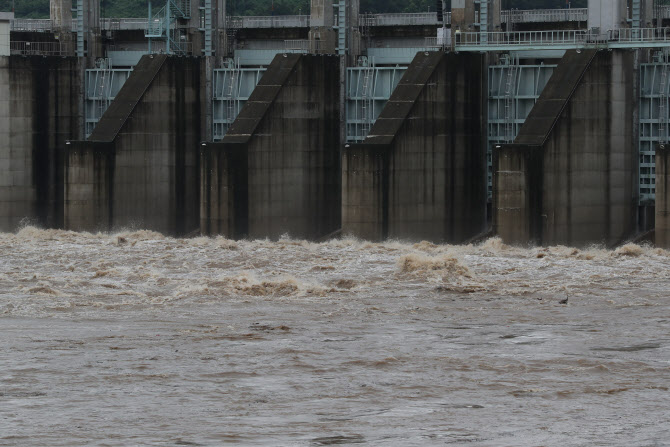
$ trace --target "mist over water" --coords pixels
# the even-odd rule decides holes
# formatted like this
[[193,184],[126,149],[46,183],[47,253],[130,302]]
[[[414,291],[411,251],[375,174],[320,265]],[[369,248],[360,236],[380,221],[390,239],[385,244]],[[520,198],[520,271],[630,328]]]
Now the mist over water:
[[88,234],[26,227],[14,234],[0,234],[0,445],[74,446],[79,445],[223,445],[317,446],[326,445],[409,446],[473,445],[484,446],[661,446],[669,444],[670,360],[670,252],[631,244],[618,249],[515,248],[493,238],[479,245],[457,246],[392,242],[377,244],[347,238],[319,244],[288,239],[277,241],[232,241],[222,238],[172,239],[146,230],[112,234]]

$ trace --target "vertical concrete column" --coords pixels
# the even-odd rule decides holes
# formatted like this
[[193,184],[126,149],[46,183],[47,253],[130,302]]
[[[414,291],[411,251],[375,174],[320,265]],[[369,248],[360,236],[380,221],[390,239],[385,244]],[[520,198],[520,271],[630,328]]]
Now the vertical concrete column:
[[0,56],[8,56],[11,54],[10,47],[10,23],[14,17],[14,13],[0,12]]
[[475,0],[452,0],[451,5],[451,19],[452,41],[455,41],[456,34],[461,32],[474,31],[475,13]]
[[78,74],[79,59],[34,56],[30,57],[13,57],[0,57],[0,223],[0,231],[14,231],[22,218],[29,218],[48,228],[62,226],[63,210],[63,155],[65,141],[77,136],[77,118],[80,114],[77,90],[82,81]]
[[337,0],[311,0],[311,28],[309,34],[309,39],[312,50],[312,52],[322,54],[335,54],[337,43],[337,32],[333,29],[334,23],[334,13],[333,2]]
[[599,28],[602,33],[612,30],[618,29],[626,27],[626,20],[628,16],[627,11],[627,0],[588,0],[588,29]]
[[496,146],[493,154],[495,170],[493,175],[494,191],[493,199],[494,225],[494,233],[500,236],[506,243],[517,244],[538,243],[541,238],[541,205],[542,195],[541,191],[542,167],[542,153],[540,147],[520,147],[512,145]]
[[55,36],[61,43],[61,44],[68,45],[74,50],[75,44],[75,37],[73,32],[72,34],[72,0],[50,0],[50,19],[53,21]]
[[[185,33],[187,41],[191,44],[191,51],[194,56],[200,56],[203,54],[204,46],[204,32],[200,30],[200,24],[201,12],[204,17],[205,11],[204,9],[200,10],[200,1],[191,0],[189,13],[190,17],[189,19],[185,19],[185,24],[181,23],[181,27],[186,27],[181,31]],[[215,9],[215,0],[212,0],[212,8]],[[214,17],[212,21],[214,22]]]
[[214,21],[213,46],[215,52],[214,54],[219,58],[226,57],[226,21],[227,17],[226,4],[226,0],[215,0],[216,7],[213,16]]
[[89,58],[89,61],[93,61],[97,58],[103,56],[100,22],[100,0],[84,0],[84,27],[87,38],[87,54]]
[[656,245],[663,248],[670,249],[670,147],[667,145],[659,145],[656,150],[656,196],[655,237]]
[[72,0],[50,0],[50,18],[52,21],[56,32],[71,31],[72,15]]
[[490,0],[489,9],[489,32],[497,32],[501,31],[501,0]]
[[359,26],[360,6],[360,0],[348,0],[347,4],[348,6],[348,15],[347,22],[348,31],[349,65],[354,65],[361,53],[361,35]]
[[113,181],[115,166],[115,150],[111,145],[99,144],[88,145],[82,142],[73,142],[65,149],[64,172],[64,228],[76,231],[109,231],[112,227],[113,205],[109,199],[113,189]]
[[653,19],[654,21],[654,0],[642,0],[641,23],[641,28],[653,28],[654,26]]
[[376,148],[363,145],[350,145],[346,144],[342,153],[342,233],[348,235],[354,235],[365,240],[379,241],[385,239],[388,234],[388,216],[389,150],[385,148]]

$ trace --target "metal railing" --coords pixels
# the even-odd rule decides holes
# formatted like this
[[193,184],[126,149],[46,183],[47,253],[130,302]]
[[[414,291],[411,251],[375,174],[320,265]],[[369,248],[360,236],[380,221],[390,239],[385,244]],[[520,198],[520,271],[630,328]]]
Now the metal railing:
[[153,40],[151,44],[151,51],[149,51],[148,43],[146,41],[135,44],[129,45],[106,45],[105,48],[107,52],[124,51],[124,52],[131,51],[136,51],[143,52],[147,54],[151,53],[158,54],[166,52],[166,42],[159,40]]
[[359,18],[359,24],[367,26],[388,26],[411,25],[434,25],[438,24],[437,15],[435,12],[431,13],[413,13],[391,14],[362,14]]
[[144,18],[102,18],[100,21],[100,25],[101,29],[106,30],[145,30],[148,26],[148,19]]
[[527,23],[550,22],[577,22],[581,21],[586,22],[588,19],[588,8],[577,8],[575,9],[553,9],[531,10],[505,10],[501,11],[501,21],[504,23]]
[[491,32],[487,33],[471,32],[462,32],[455,35],[455,44],[458,48],[459,45],[495,45],[524,46],[534,45],[549,46],[574,45],[587,42],[588,31],[568,30],[566,31],[540,31],[518,32]]
[[284,40],[284,48],[287,52],[300,53],[319,53],[321,49],[321,41],[299,40]]
[[235,28],[297,28],[301,27],[305,28],[310,26],[310,15],[287,15],[285,16],[236,16],[230,17],[230,24]]
[[641,29],[629,29],[611,30],[601,33],[594,33],[582,30],[547,31],[511,32],[492,32],[488,33],[466,32],[455,34],[455,47],[480,46],[538,47],[573,47],[577,48],[595,45],[599,44],[613,46],[619,45],[626,46],[657,44],[665,47],[670,41],[670,29],[662,28],[645,28]]
[[49,32],[54,29],[54,25],[52,19],[12,19],[10,27],[11,31],[20,31],[43,32]]
[[[518,23],[580,21],[586,21],[588,17],[588,9],[578,9],[519,10],[505,10],[501,12],[501,22],[507,22],[512,21]],[[233,28],[305,28],[310,26],[310,15],[286,15],[284,16],[230,16],[230,23]],[[434,11],[424,13],[370,14],[360,14],[359,24],[369,26],[407,26],[438,25],[437,15]],[[142,30],[147,28],[148,22],[146,18],[102,18],[100,22],[101,30]],[[54,22],[49,19],[13,19],[11,25],[11,31],[18,31],[48,32],[54,30]],[[670,18],[670,6],[661,8],[661,14],[663,18]],[[444,18],[447,24],[451,23],[451,14],[447,13]],[[66,27],[74,30],[71,25]]]
[[444,50],[448,46],[448,42],[445,38],[431,37],[426,37],[424,44],[424,48],[429,51],[440,50]]
[[644,28],[640,29],[623,29],[611,31],[608,31],[607,36],[608,41],[616,43],[646,43],[650,42],[654,43],[659,42],[670,42],[670,30],[667,28]]
[[26,56],[31,55],[54,56],[69,56],[74,55],[74,49],[72,45],[68,43],[54,42],[38,42],[16,41],[10,41],[10,53],[13,55],[19,55]]

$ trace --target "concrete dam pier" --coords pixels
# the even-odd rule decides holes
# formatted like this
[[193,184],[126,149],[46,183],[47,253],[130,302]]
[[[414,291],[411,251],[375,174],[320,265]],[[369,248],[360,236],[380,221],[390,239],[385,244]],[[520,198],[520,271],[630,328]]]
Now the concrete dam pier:
[[427,52],[417,54],[363,143],[345,146],[343,153],[343,211],[342,228],[345,233],[372,240],[395,239],[423,239],[442,242],[460,243],[484,231],[486,222],[486,163],[484,105],[486,84],[484,55]]
[[341,216],[339,90],[340,80],[340,62],[337,56],[285,54],[276,56],[221,143],[203,144],[201,180],[201,229],[204,234],[221,234],[233,238],[277,238],[285,233],[298,238],[316,239],[340,229]]
[[77,92],[81,84],[81,80],[78,61],[74,58],[38,57],[11,57],[0,57],[0,231],[13,231],[22,221],[36,222],[49,227],[62,227],[64,214],[63,203],[63,152],[66,141],[78,136],[81,113]]
[[197,230],[199,226],[199,181],[200,107],[200,61],[196,59],[169,57],[165,55],[155,55],[142,58],[88,139],[84,141],[70,141],[65,152],[64,228],[80,231],[108,231],[120,228],[136,227],[147,228],[167,234],[181,235]]
[[198,8],[183,0],[171,0],[166,13],[145,21],[100,18],[98,0],[79,0],[84,20],[69,16],[62,0],[52,0],[56,15],[47,23],[19,20],[1,13],[0,45],[0,231],[13,231],[24,222],[79,231],[114,231],[132,226],[174,235],[222,235],[232,239],[293,237],[317,240],[340,233],[370,240],[427,240],[438,243],[465,243],[484,234],[495,234],[511,245],[615,245],[652,233],[658,246],[669,247],[667,164],[670,115],[670,10],[651,8],[651,0],[600,2],[582,10],[504,11],[498,0],[465,0],[434,14],[361,15],[357,1],[315,0],[309,16],[227,17],[223,0]]
[[494,153],[494,223],[496,232],[506,241],[513,243],[533,243],[541,245],[585,245],[599,240],[610,246],[624,242],[635,230],[636,188],[634,173],[636,162],[633,133],[633,93],[635,81],[633,70],[633,54],[628,51],[605,51],[589,50],[581,52],[570,51],[562,59],[520,131],[513,144],[499,146]]

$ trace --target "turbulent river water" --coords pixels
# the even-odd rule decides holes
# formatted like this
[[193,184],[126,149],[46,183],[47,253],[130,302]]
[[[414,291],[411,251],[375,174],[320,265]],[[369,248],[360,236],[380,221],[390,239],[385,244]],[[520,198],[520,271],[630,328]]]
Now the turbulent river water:
[[513,248],[493,238],[479,245],[456,246],[394,242],[377,244],[347,238],[319,244],[293,240],[236,242],[220,238],[171,239],[146,231],[94,235],[27,227],[13,234],[0,234],[0,445],[78,446],[179,445],[319,446],[326,445],[403,446],[475,445],[492,446],[660,446],[670,443],[670,252],[630,244],[619,249]]

